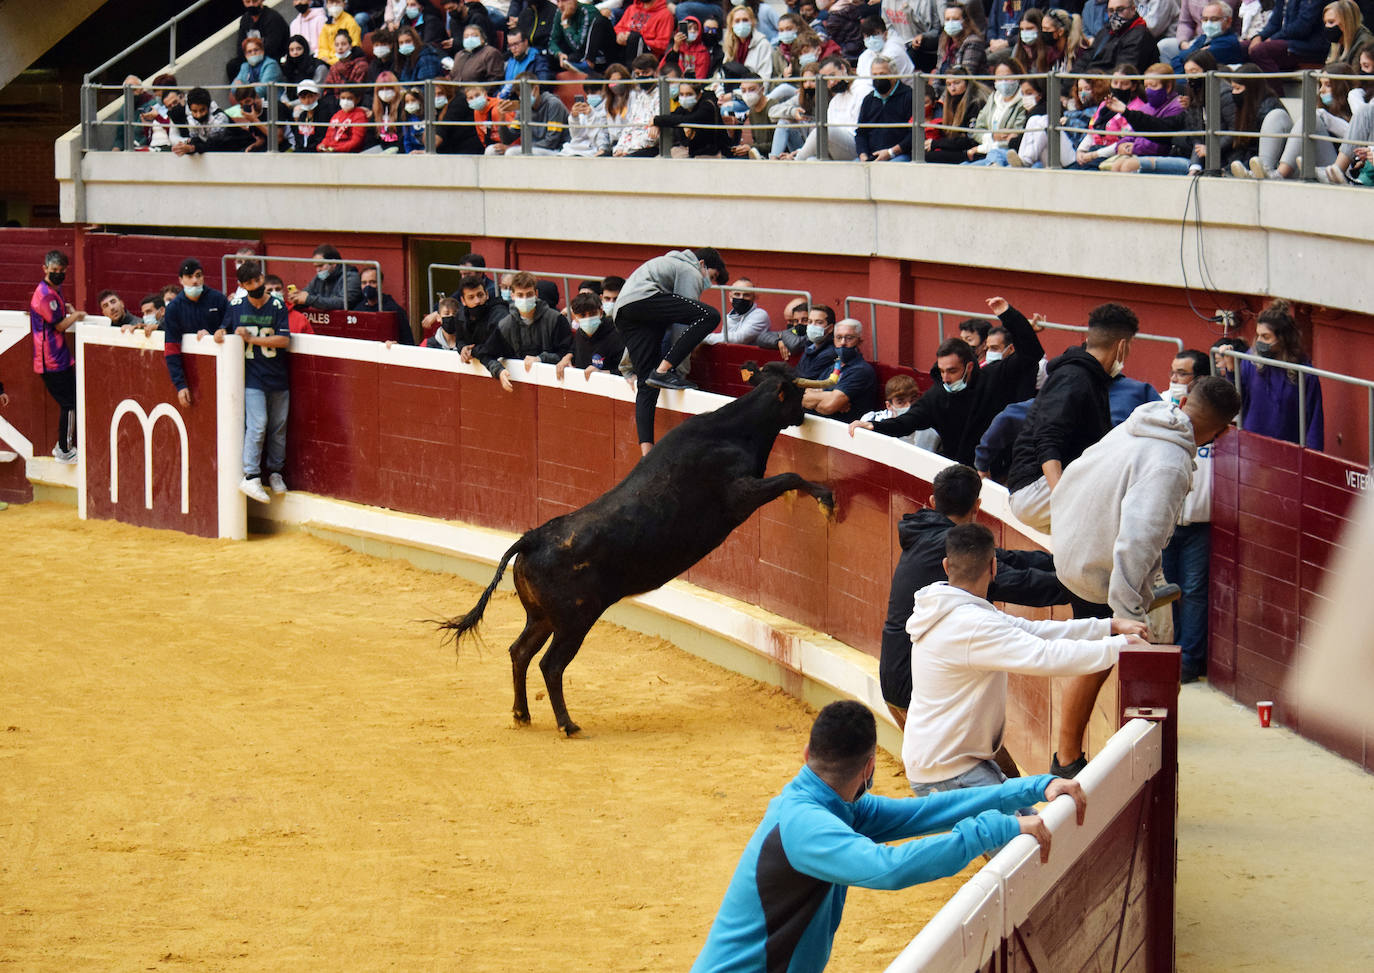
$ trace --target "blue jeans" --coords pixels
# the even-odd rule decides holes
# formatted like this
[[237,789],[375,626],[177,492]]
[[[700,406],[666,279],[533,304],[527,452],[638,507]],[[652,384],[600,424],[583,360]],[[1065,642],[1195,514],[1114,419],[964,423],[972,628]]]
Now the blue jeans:
[[1184,175],[1188,174],[1190,162],[1188,158],[1173,156],[1142,156],[1138,158],[1140,166],[1140,172],[1145,173]]
[[801,148],[812,127],[809,123],[780,122],[775,129],[770,156],[775,157],[785,152],[795,152]]
[[289,404],[289,391],[266,392],[260,389],[245,388],[245,435],[243,453],[244,478],[252,479],[261,477],[264,443],[266,444],[266,469],[268,473],[280,472],[285,464],[286,428]]
[[1173,605],[1175,638],[1180,647],[1183,671],[1199,674],[1205,672],[1207,662],[1210,538],[1210,524],[1204,522],[1177,527],[1162,555],[1163,569],[1166,581],[1180,585],[1182,595]]
[[995,761],[990,759],[983,761],[964,773],[943,781],[929,783],[911,784],[914,794],[920,798],[933,793],[975,787],[1001,785],[1007,778]]

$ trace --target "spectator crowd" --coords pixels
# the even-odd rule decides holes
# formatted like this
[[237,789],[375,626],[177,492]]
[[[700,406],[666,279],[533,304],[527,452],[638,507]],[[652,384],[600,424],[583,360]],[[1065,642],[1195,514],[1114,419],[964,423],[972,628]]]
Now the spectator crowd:
[[[234,57],[227,65],[224,105],[203,85],[183,90],[173,75],[125,79],[135,95],[132,145],[125,145],[123,112],[115,116],[115,148],[188,153],[247,151],[658,156],[665,135],[672,156],[909,162],[918,136],[925,162],[982,166],[1048,167],[1052,132],[1063,167],[1151,173],[1220,173],[1241,178],[1292,179],[1302,171],[1301,113],[1285,105],[1283,72],[1320,69],[1311,153],[1319,181],[1374,185],[1369,142],[1374,134],[1374,39],[1355,0],[1244,0],[1090,0],[1036,9],[1022,1],[786,0],[782,3],[643,0],[469,2],[465,0],[295,0],[291,22],[256,0],[244,0]],[[1049,105],[1044,72],[1075,76]],[[1219,158],[1207,158],[1206,129],[1233,132],[1220,138]],[[1205,74],[1233,72],[1209,97]],[[914,73],[926,75],[922,105],[914,104]]]

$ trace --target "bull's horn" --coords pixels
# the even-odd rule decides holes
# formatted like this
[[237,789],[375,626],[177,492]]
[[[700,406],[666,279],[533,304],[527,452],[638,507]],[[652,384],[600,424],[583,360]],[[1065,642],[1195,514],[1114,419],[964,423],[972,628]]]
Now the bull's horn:
[[833,389],[838,383],[838,378],[831,378],[824,380],[816,380],[800,378],[795,378],[793,381],[796,386],[806,389]]

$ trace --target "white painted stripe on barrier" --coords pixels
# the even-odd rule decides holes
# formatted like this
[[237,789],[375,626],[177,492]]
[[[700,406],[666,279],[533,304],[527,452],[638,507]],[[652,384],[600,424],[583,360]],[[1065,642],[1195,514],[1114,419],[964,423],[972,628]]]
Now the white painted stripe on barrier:
[[238,490],[243,471],[245,388],[245,344],[237,335],[226,335],[223,346],[224,354],[219,355],[215,363],[216,384],[215,395],[216,408],[217,496],[218,533],[221,538],[242,539],[247,538],[247,497]]
[[[1121,728],[1077,777],[1087,796],[1088,809],[1084,825],[1076,825],[1076,808],[1071,798],[1063,796],[1045,806],[1040,813],[1053,838],[1049,863],[1040,864],[1037,841],[1027,834],[1016,837],[962,887],[887,968],[889,973],[959,973],[978,968],[992,956],[993,950],[1021,924],[1055,884],[1059,883],[1092,843],[1162,767],[1162,729],[1160,725],[1136,718]],[[985,935],[989,920],[987,912],[993,902],[997,907],[991,936]]]

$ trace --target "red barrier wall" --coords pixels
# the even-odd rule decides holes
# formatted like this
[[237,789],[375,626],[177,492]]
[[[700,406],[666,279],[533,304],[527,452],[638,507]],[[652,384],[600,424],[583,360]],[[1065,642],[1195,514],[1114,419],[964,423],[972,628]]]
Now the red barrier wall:
[[[178,267],[185,258],[194,257],[202,263],[207,286],[222,290],[221,260],[224,254],[231,253],[242,247],[250,247],[259,253],[263,252],[262,242],[255,239],[174,237],[104,233],[87,233],[82,235],[81,243],[86,260],[84,303],[77,305],[89,313],[100,314],[96,296],[106,288],[115,290],[135,317],[139,316],[139,303],[143,297],[167,285],[178,285]],[[237,283],[231,282],[227,292],[231,294]],[[231,279],[234,271],[231,261],[230,271]]]
[[1261,699],[1273,700],[1278,721],[1374,771],[1374,739],[1352,740],[1328,735],[1305,720],[1283,690],[1303,627],[1312,622],[1327,562],[1348,524],[1346,514],[1367,482],[1365,468],[1294,445],[1244,431],[1223,437],[1214,447],[1214,482],[1210,608],[1209,682],[1247,706]]

